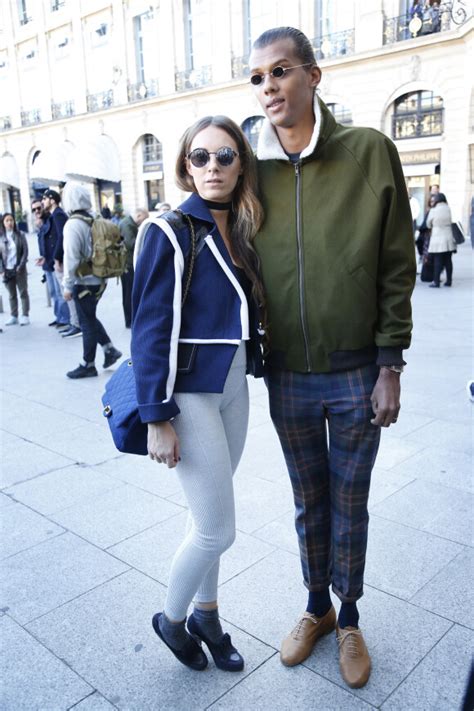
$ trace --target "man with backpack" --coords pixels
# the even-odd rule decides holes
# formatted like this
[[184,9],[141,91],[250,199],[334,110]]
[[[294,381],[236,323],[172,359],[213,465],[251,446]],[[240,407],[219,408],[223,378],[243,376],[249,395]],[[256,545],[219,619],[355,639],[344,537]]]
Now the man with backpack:
[[[120,358],[122,353],[114,347],[106,331],[96,315],[97,305],[106,287],[106,277],[116,274],[107,270],[107,264],[103,263],[98,268],[94,261],[95,256],[93,228],[94,220],[91,214],[91,200],[87,189],[80,185],[69,184],[65,188],[63,195],[64,204],[70,217],[64,227],[64,298],[69,302],[73,299],[76,306],[82,331],[83,347],[83,362],[75,369],[67,372],[67,377],[74,379],[98,376],[95,360],[97,344],[101,345],[104,351],[103,367],[108,368]],[[118,233],[118,240],[120,240],[119,229],[110,222],[111,227]],[[108,232],[108,226],[103,230],[101,236]],[[121,251],[117,241],[117,252]]]

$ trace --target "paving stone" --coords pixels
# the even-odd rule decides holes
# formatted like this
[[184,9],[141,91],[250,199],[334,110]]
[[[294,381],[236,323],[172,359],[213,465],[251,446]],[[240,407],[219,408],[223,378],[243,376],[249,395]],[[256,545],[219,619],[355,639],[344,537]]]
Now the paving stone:
[[117,708],[117,707],[108,702],[105,698],[96,691],[71,708],[70,711],[109,711]]
[[64,529],[26,507],[19,504],[6,507],[1,517],[0,558],[2,559],[20,552],[60,534],[64,533]]
[[0,619],[1,641],[1,675],[2,679],[1,708],[5,711],[39,711],[67,709],[92,691],[91,687],[71,669],[6,615]]
[[368,547],[365,576],[366,583],[374,587],[402,598],[408,600],[463,550],[462,546],[413,529],[372,515],[370,519]]
[[400,465],[393,468],[392,472],[450,487],[460,489],[464,491],[474,492],[474,481],[472,461],[472,456],[465,452],[452,449],[446,449],[439,447],[433,447],[424,449],[411,457]]
[[415,480],[402,489],[372,508],[372,512],[378,516],[422,530],[435,533],[439,536],[465,544],[472,544],[471,517],[473,498],[472,494],[453,489],[429,482]]
[[287,511],[284,515],[254,531],[252,535],[273,545],[280,549],[284,550],[299,556],[299,547],[298,540],[295,528],[294,515],[294,511]]
[[126,482],[144,490],[157,495],[163,498],[167,498],[172,495],[181,491],[180,485],[174,470],[169,469],[163,465],[160,465],[146,457],[131,455],[122,455],[94,467],[94,471],[102,472],[109,476],[113,477],[119,481]]
[[386,470],[375,467],[372,472],[370,489],[369,494],[369,503],[368,507],[370,511],[376,505],[397,491],[403,488],[415,478],[413,475],[405,474],[401,471],[397,470]]
[[[47,406],[31,399],[26,399],[7,393],[2,397],[2,405],[8,413],[8,430],[20,437],[41,444],[52,440],[54,450],[54,442],[58,437],[58,433],[63,434],[65,418],[64,412],[54,407]],[[83,418],[71,414],[67,416],[68,427],[72,429],[83,426],[86,422]],[[38,394],[34,391],[30,393],[36,400]]]
[[415,441],[409,442],[405,439],[394,436],[386,437],[383,431],[376,461],[376,467],[383,469],[390,469],[395,466],[400,464],[422,449],[425,446]]
[[4,489],[13,485],[33,478],[38,475],[55,469],[59,469],[72,464],[72,458],[61,455],[42,447],[17,437],[16,436],[14,441],[7,444],[2,451],[2,465],[0,468],[0,488]]
[[255,476],[241,476],[237,473],[234,483],[237,528],[247,533],[251,533],[271,521],[276,519],[284,513],[289,511],[293,511],[294,507],[291,485],[287,476],[276,482],[270,482]]
[[89,467],[78,465],[74,465],[39,476],[32,480],[9,488],[6,492],[15,498],[42,513],[47,514],[62,510],[74,504],[92,499],[106,491],[118,487],[121,483]]
[[420,663],[416,668],[381,707],[385,711],[451,711],[461,708],[471,663],[472,650],[474,646],[474,632],[455,625],[447,633]]
[[474,595],[472,583],[474,576],[474,553],[472,549],[466,548],[423,587],[411,600],[415,604],[448,619],[474,629],[474,623],[472,613],[474,606]]
[[245,448],[238,469],[238,477],[244,471],[270,481],[276,481],[284,477],[288,477],[287,469],[286,465],[278,437],[272,425],[268,425],[255,427],[249,431]]
[[49,611],[94,587],[128,570],[128,566],[79,538],[68,532],[19,553],[5,560],[2,565],[3,580],[0,589],[0,608],[8,607],[10,615],[22,624]]
[[179,506],[129,485],[123,485],[95,497],[95,499],[69,507],[51,515],[54,520],[89,541],[103,548],[113,545],[155,524],[183,511]]
[[413,433],[407,435],[406,441],[423,441],[425,446],[440,447],[449,447],[453,442],[457,442],[460,451],[464,451],[469,454],[473,452],[472,439],[472,428],[468,421],[464,424],[450,422],[445,420],[437,419],[425,425]]
[[0,509],[3,509],[12,505],[15,505],[17,502],[11,497],[3,493],[0,493]]
[[403,403],[404,383],[402,387],[402,393],[401,397],[402,401],[402,408],[399,415],[397,423],[384,430],[383,435],[386,436],[394,436],[400,438],[412,433],[416,433],[421,427],[430,423],[434,418],[427,415],[406,411]]
[[[138,569],[164,584],[168,583],[170,567],[172,559],[185,534],[187,515],[186,511],[159,524],[108,549],[109,552],[133,567]],[[273,551],[274,547],[238,531],[234,545],[221,556],[219,580],[221,584],[235,576]]]
[[[352,692],[359,698],[378,707],[420,662],[450,627],[451,623],[405,602],[365,585],[365,593],[358,605],[360,612],[360,623],[372,661],[372,671],[368,684],[363,688]],[[319,641],[305,665],[337,684],[343,683],[340,676],[338,665],[338,652],[336,636],[332,634]]]
[[79,427],[69,428],[64,428],[60,438],[56,438],[52,442],[50,436],[38,437],[37,441],[46,447],[51,448],[55,451],[76,461],[91,465],[100,463],[117,456],[117,451],[110,435],[103,425],[91,422]]
[[216,702],[209,707],[212,711],[239,711],[250,709],[258,709],[258,711],[275,711],[279,710],[306,711],[313,709],[320,711],[364,711],[373,708],[341,688],[319,676],[303,666],[288,668],[282,666],[276,654],[246,679],[232,689]]
[[163,604],[164,586],[135,571],[131,571],[59,608],[32,623],[29,628],[34,634],[118,708],[136,711],[147,709],[162,709],[180,711],[184,709],[204,709],[275,653],[272,649],[229,624],[224,625],[234,643],[246,660],[246,668],[242,673],[226,674],[216,669],[212,661],[203,673],[194,673],[179,663],[153,632],[150,618]]

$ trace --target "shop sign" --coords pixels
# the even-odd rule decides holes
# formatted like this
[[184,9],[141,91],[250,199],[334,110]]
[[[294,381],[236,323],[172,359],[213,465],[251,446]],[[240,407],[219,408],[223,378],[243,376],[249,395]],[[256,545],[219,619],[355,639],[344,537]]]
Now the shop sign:
[[422,164],[439,163],[441,159],[441,149],[433,149],[431,150],[424,150],[408,152],[401,152],[400,157],[402,165],[411,165]]

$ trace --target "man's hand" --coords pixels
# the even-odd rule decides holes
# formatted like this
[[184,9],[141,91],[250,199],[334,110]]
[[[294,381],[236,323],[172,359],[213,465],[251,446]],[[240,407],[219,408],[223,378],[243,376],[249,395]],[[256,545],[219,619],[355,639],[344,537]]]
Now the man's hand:
[[72,301],[73,297],[73,293],[67,290],[64,290],[64,298],[66,302]]
[[380,373],[371,396],[371,402],[375,417],[371,420],[371,424],[382,427],[387,427],[397,422],[398,415],[400,408],[400,374],[392,371],[386,368],[381,367]]
[[168,468],[175,468],[180,458],[180,451],[179,440],[173,427],[169,421],[164,422],[148,423],[148,442],[147,440],[148,453],[151,459],[159,463],[163,463],[167,464]]
[[63,270],[63,263],[56,259],[54,261],[54,267],[55,271],[62,272]]
[[40,257],[35,260],[35,265],[38,266],[43,266],[45,262],[45,258],[44,257]]

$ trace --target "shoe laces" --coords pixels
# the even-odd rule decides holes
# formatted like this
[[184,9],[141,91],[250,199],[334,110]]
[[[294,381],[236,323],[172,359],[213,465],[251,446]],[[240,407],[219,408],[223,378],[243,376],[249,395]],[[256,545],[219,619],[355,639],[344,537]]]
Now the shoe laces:
[[296,640],[300,640],[303,636],[303,631],[306,621],[308,620],[314,624],[318,624],[318,619],[309,613],[305,612],[298,622],[294,628],[292,632],[292,637]]
[[341,648],[344,646],[344,652],[348,657],[353,658],[360,656],[360,641],[362,638],[362,633],[360,629],[351,629],[347,630],[341,629],[337,636],[337,640]]

